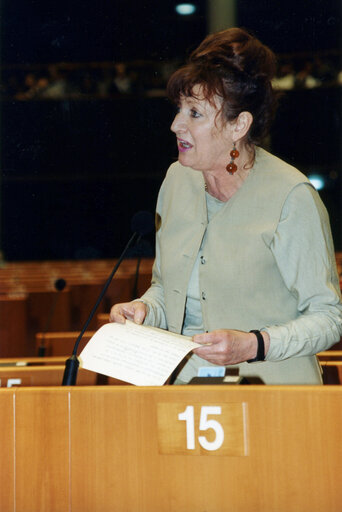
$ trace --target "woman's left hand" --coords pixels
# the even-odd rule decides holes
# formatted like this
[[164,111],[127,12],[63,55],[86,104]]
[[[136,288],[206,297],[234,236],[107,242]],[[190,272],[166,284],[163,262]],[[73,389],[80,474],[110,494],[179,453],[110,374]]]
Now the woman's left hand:
[[[207,333],[199,334],[194,336],[192,340],[203,345],[202,347],[194,349],[193,352],[200,357],[214,364],[222,366],[240,363],[256,357],[257,349],[257,339],[254,333],[252,333],[236,330],[220,329]],[[265,330],[262,334],[265,342],[265,352],[266,354],[269,346],[269,338]]]

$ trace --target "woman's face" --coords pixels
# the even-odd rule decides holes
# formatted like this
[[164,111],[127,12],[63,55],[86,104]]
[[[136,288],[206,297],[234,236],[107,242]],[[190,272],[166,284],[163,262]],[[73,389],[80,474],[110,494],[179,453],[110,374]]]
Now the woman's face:
[[171,129],[176,135],[179,154],[178,159],[181,164],[192,168],[196,170],[207,171],[225,170],[227,164],[230,160],[230,152],[233,146],[232,133],[232,127],[230,123],[223,124],[221,118],[217,113],[220,106],[218,98],[214,106],[204,99],[201,93],[201,87],[196,85],[193,90],[194,96],[189,97],[181,96],[178,111],[172,124]]

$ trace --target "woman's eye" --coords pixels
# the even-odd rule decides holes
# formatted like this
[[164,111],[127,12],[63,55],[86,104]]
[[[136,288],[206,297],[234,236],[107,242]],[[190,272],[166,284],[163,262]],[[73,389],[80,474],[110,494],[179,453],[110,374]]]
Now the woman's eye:
[[191,117],[196,118],[202,117],[201,116],[201,114],[194,109],[190,109],[192,110],[190,111]]

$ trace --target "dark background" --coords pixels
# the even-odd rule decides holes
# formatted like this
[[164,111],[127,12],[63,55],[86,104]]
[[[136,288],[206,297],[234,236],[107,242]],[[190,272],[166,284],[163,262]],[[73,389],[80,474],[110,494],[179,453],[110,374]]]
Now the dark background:
[[[174,0],[104,0],[95,2],[88,0],[2,0],[1,6],[2,28],[2,60],[7,63],[19,62],[90,61],[120,60],[142,58],[166,58],[183,57],[187,50],[197,45],[207,33],[208,25],[206,0],[194,0],[198,10],[194,16],[180,17],[173,9],[178,2]],[[289,0],[285,2],[270,0],[236,0],[238,25],[250,29],[276,52],[299,52],[338,48],[340,43],[341,5],[340,0]]]
[[[63,259],[118,256],[130,234],[130,219],[135,212],[141,209],[153,212],[158,191],[167,167],[177,156],[175,141],[169,129],[174,110],[164,97],[147,97],[139,95],[108,99],[89,98],[81,100],[21,101],[6,98],[2,101],[1,142],[1,245],[6,260]],[[1,57],[3,70],[44,63],[126,61],[145,59],[161,62],[168,60],[183,60],[208,32],[207,4],[205,0],[197,0],[197,14],[181,19],[174,11],[175,2],[168,0],[114,0],[99,2],[81,1],[3,0],[1,7]],[[274,153],[297,166],[305,173],[320,172],[326,177],[327,185],[321,194],[330,214],[336,248],[342,251],[341,204],[341,87],[321,87],[316,89],[290,91],[284,96],[271,133],[270,148]],[[326,51],[341,51],[341,6],[338,0],[289,1],[285,2],[239,0],[237,4],[237,25],[246,27],[279,54],[307,53],[324,55]],[[146,249],[146,254],[153,254],[153,241],[151,236]]]

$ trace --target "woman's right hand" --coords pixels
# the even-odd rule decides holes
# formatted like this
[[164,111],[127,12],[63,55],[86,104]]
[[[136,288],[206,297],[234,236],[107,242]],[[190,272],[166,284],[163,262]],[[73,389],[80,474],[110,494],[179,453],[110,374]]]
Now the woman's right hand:
[[126,319],[130,320],[137,324],[142,324],[147,314],[147,307],[145,303],[138,301],[131,302],[115,304],[111,309],[110,316],[110,322],[125,323]]

